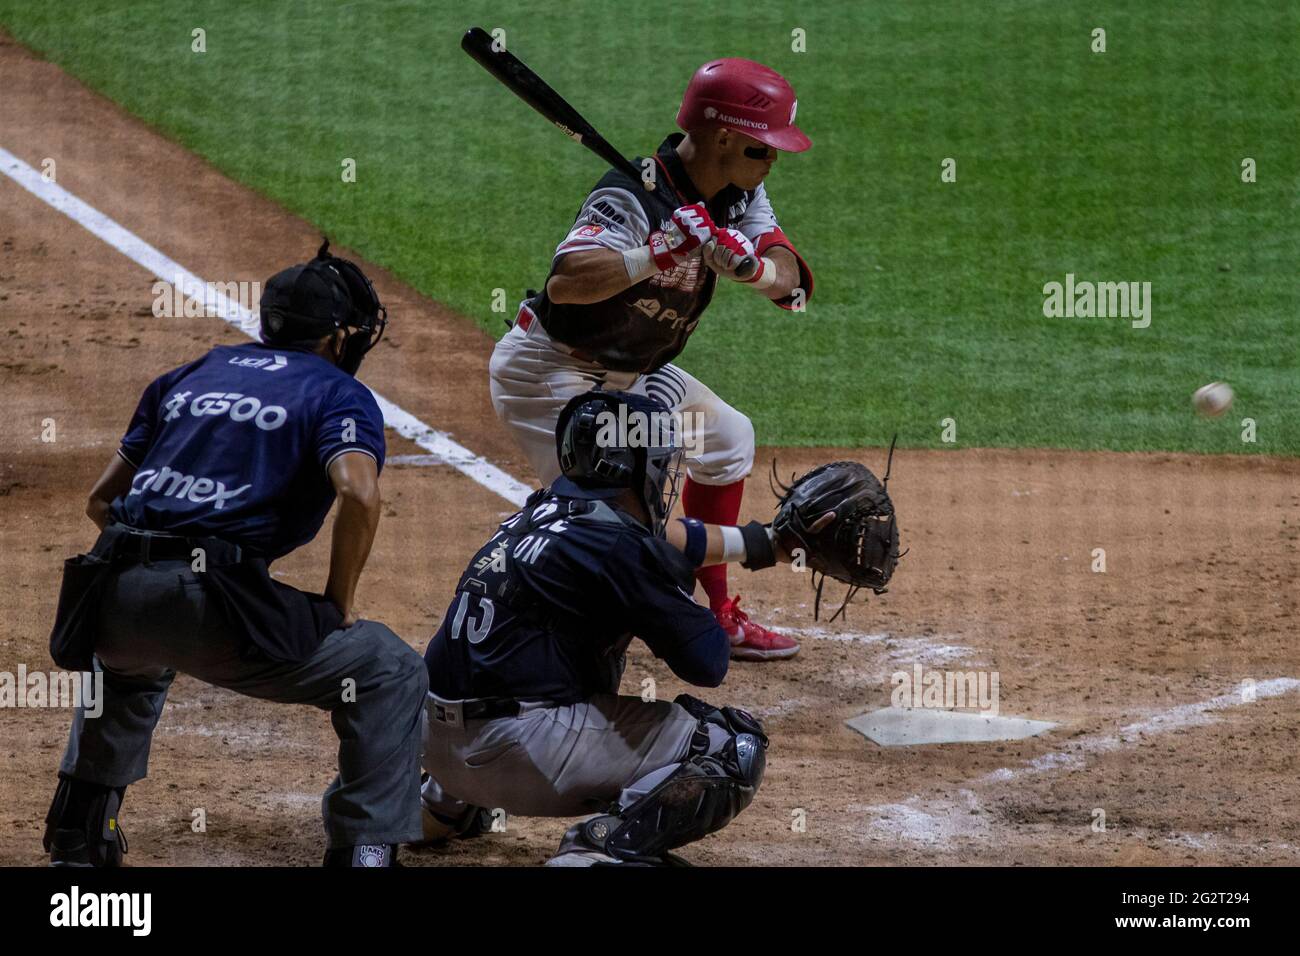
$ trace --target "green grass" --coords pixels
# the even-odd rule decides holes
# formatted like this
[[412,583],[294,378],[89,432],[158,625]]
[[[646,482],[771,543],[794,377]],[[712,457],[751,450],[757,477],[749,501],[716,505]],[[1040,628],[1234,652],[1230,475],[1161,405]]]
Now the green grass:
[[[458,36],[469,24],[506,28],[508,43],[628,153],[646,153],[672,128],[678,98],[694,66],[717,55],[750,55],[787,73],[800,95],[799,119],[815,147],[779,162],[768,184],[779,217],[816,272],[817,290],[806,315],[784,314],[741,287],[723,287],[680,362],[753,418],[764,444],[884,444],[896,429],[908,447],[940,445],[940,419],[956,418],[959,444],[1300,454],[1297,263],[1300,258],[1300,6],[1276,0],[1064,3],[1045,0],[685,4],[526,4],[131,0],[0,0],[0,21],[13,35],[214,163],[495,333],[504,328],[490,305],[498,286],[511,301],[543,280],[551,252],[600,169],[599,161],[563,138],[459,51]],[[1152,282],[1153,325],[1137,331],[1124,319],[1045,319],[1042,286],[1072,271],[1079,279]],[[1230,381],[1239,396],[1232,414],[1211,422],[1191,413],[1190,392],[1215,378]],[[1242,184],[1239,164],[1247,155],[1258,162],[1258,183]],[[958,182],[940,183],[942,158],[958,159]],[[1258,422],[1258,443],[1240,442],[1242,417]],[[342,158],[358,160],[358,182],[341,183]],[[193,28],[207,30],[207,54],[190,53]],[[1092,54],[1090,31],[1106,28],[1108,52]],[[790,51],[792,28],[807,30],[807,53]]]

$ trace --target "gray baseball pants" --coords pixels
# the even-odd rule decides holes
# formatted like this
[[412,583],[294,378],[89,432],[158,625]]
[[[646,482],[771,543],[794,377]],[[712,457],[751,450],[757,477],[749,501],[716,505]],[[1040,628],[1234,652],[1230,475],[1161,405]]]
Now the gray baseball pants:
[[385,625],[368,620],[331,633],[307,660],[286,664],[259,657],[249,659],[242,635],[233,631],[215,600],[210,601],[201,578],[182,560],[130,566],[108,583],[100,607],[100,633],[94,650],[104,675],[103,713],[89,718],[82,707],[75,716],[60,771],[79,779],[116,788],[146,777],[151,738],[173,679],[178,672],[251,697],[283,703],[308,704],[329,712],[339,740],[338,773],[323,795],[322,814],[330,847],[411,842],[420,839],[419,762],[428,676],[422,658]]
[[[675,772],[689,754],[692,738],[702,724],[679,704],[664,701],[646,702],[637,697],[602,694],[569,706],[524,703],[518,716],[462,721],[456,702],[429,695],[424,764],[430,776],[423,789],[423,801],[436,813],[455,818],[471,805],[528,816],[579,816],[608,811],[612,804],[627,807]],[[710,754],[720,751],[733,736],[717,726],[708,726]]]

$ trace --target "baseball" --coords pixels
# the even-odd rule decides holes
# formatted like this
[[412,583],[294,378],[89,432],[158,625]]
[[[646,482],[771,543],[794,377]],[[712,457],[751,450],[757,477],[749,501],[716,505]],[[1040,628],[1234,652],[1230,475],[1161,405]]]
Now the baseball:
[[1196,390],[1193,397],[1193,403],[1197,411],[1204,416],[1215,417],[1221,415],[1230,408],[1233,401],[1234,395],[1232,388],[1224,382],[1212,382]]

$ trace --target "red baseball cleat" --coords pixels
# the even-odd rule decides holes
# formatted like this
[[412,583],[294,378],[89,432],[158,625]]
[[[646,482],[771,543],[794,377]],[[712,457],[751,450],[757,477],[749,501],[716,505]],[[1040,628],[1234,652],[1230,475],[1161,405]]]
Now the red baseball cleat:
[[760,661],[791,658],[799,652],[800,645],[792,639],[752,622],[746,613],[739,609],[739,595],[726,601],[716,613],[719,624],[731,639],[731,655],[732,659]]

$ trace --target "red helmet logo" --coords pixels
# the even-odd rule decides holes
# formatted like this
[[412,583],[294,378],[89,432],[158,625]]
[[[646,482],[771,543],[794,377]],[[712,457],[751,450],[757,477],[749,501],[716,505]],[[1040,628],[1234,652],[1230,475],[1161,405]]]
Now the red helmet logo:
[[740,132],[777,149],[799,153],[811,147],[811,140],[793,123],[798,104],[794,90],[780,73],[754,61],[737,58],[726,58],[707,62],[697,70],[687,88],[677,118],[678,126],[688,132],[709,126],[720,126]]

